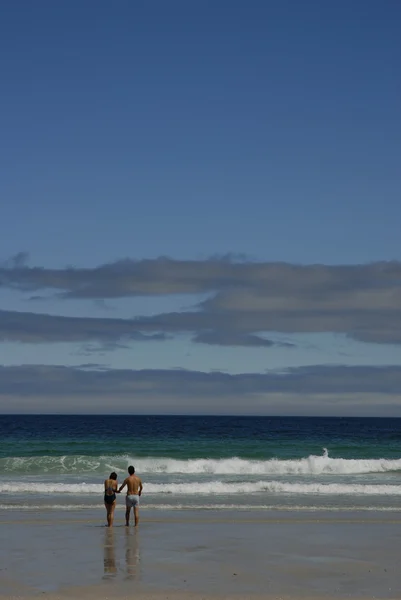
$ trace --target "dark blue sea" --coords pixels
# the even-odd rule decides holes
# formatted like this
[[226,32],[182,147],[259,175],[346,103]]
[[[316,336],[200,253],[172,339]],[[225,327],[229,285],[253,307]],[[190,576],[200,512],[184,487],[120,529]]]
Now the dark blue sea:
[[2,415],[0,419],[0,509],[39,510],[43,509],[86,510],[102,505],[102,483],[111,471],[116,471],[120,479],[124,478],[128,465],[133,464],[144,483],[142,506],[158,510],[212,509],[265,510],[391,510],[401,508],[401,419],[185,416],[22,416]]

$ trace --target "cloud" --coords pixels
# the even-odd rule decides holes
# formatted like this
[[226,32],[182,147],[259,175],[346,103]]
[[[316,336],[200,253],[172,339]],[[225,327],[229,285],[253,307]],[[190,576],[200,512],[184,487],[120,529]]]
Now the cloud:
[[[119,348],[127,347],[127,344],[120,344],[120,340],[127,342],[138,341],[162,341],[170,339],[172,333],[177,333],[196,330],[201,331],[195,336],[194,341],[200,343],[226,345],[259,346],[270,347],[274,345],[292,345],[279,342],[273,342],[255,335],[245,334],[227,330],[215,331],[208,331],[208,319],[203,319],[206,327],[203,332],[202,318],[207,316],[199,313],[177,313],[170,315],[161,315],[155,318],[139,318],[133,319],[111,318],[68,317],[28,312],[7,311],[0,310],[0,341],[16,341],[26,343],[83,342],[95,341],[99,343],[95,346],[87,346],[82,350],[86,353],[99,351],[103,352]],[[196,316],[193,323],[190,315]]]
[[22,269],[27,266],[29,258],[29,254],[26,252],[20,252],[15,255],[8,259],[9,260],[4,261],[2,265],[0,265],[0,273],[2,269],[3,270],[17,270]]
[[117,412],[203,414],[295,414],[386,415],[401,416],[401,366],[372,367],[319,366],[291,369],[284,373],[244,374],[233,375],[217,371],[201,372],[182,369],[166,370],[115,370],[88,364],[76,367],[31,365],[0,367],[0,411],[5,412],[102,412],[113,413]]
[[98,299],[148,295],[189,294],[220,292],[217,305],[231,309],[249,310],[302,309],[335,308],[340,304],[348,309],[366,308],[396,308],[400,306],[401,288],[401,263],[394,261],[350,266],[298,265],[284,263],[254,262],[234,262],[228,257],[196,261],[173,260],[165,257],[139,260],[126,259],[92,268],[78,268],[50,269],[26,266],[26,254],[22,253],[0,266],[0,285],[29,292],[50,289],[61,291],[64,297]]
[[[128,345],[117,342],[107,341],[108,342],[90,343],[86,343],[82,345],[79,349],[71,353],[74,356],[90,356],[93,354],[101,355],[105,355],[110,352],[116,350],[121,349],[125,350],[131,347]],[[148,337],[145,339],[153,339],[152,337]]]
[[275,345],[274,342],[256,335],[238,333],[231,331],[207,331],[197,334],[193,339],[194,342],[212,345],[231,346],[266,347],[271,347]]
[[[132,339],[143,334],[159,335],[186,332],[193,334],[195,342],[216,345],[268,346],[274,343],[259,334],[272,331],[286,333],[332,332],[346,334],[359,341],[401,344],[401,263],[393,261],[361,265],[337,266],[235,261],[230,256],[198,261],[183,261],[164,258],[137,261],[128,259],[91,268],[50,269],[26,266],[26,255],[20,255],[0,267],[0,286],[31,293],[37,299],[37,293],[51,291],[62,299],[84,298],[99,301],[111,298],[142,296],[160,296],[174,294],[209,294],[209,298],[203,301],[192,311],[165,313],[150,317],[138,317],[133,320],[111,319],[89,319],[62,321],[63,317],[54,317],[52,323],[60,340],[64,334],[66,339],[93,340],[123,339],[122,331],[126,326]],[[36,335],[48,338],[53,334],[46,327],[46,315],[38,315],[38,325],[32,325]],[[17,335],[17,320],[29,322],[28,313],[14,313],[14,335]],[[3,311],[3,324],[10,329],[11,312],[6,316]],[[27,339],[30,335],[27,331],[19,334]]]
[[0,310],[0,341],[16,341],[28,343],[73,342],[100,341],[102,350],[111,349],[122,346],[118,342],[119,340],[134,341],[149,341],[154,340],[158,341],[167,339],[167,334],[159,332],[147,334],[139,331],[134,321],[127,319],[115,319],[67,317],[33,313]]
[[0,394],[17,393],[27,395],[41,394],[50,396],[83,393],[99,395],[120,394],[138,394],[145,396],[150,393],[154,394],[183,396],[187,398],[194,396],[228,397],[240,393],[240,395],[281,393],[304,394],[376,393],[387,394],[401,394],[401,366],[334,366],[318,365],[310,367],[300,367],[278,372],[231,374],[218,371],[207,372],[186,370],[181,368],[162,370],[153,369],[143,370],[134,370],[94,368],[89,364],[85,369],[77,367],[38,365],[0,366]]

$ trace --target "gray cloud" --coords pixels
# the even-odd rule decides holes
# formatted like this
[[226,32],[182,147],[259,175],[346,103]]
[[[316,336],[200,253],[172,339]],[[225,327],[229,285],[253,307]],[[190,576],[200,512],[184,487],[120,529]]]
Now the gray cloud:
[[189,402],[191,398],[210,397],[222,399],[240,395],[246,402],[246,397],[255,394],[291,394],[296,395],[313,394],[351,394],[364,393],[400,395],[401,402],[401,366],[368,367],[364,366],[316,366],[295,368],[282,372],[231,374],[213,371],[209,372],[191,371],[184,369],[160,370],[133,370],[98,368],[86,368],[59,366],[31,365],[21,366],[0,366],[0,394],[5,395],[15,394],[29,396],[39,395],[54,396],[63,396],[80,394],[109,396],[128,395],[144,398],[149,395],[185,397]]
[[0,266],[0,285],[25,291],[35,291],[49,289],[61,291],[66,296],[80,298],[111,298],[146,295],[187,294],[229,291],[219,295],[218,303],[220,307],[243,310],[302,309],[336,308],[340,304],[348,309],[369,308],[399,308],[401,295],[401,263],[394,261],[351,266],[301,265],[278,263],[232,262],[229,257],[217,258],[200,261],[182,261],[165,258],[137,260],[126,259],[92,268],[78,268],[50,269],[26,266],[26,254],[22,253]]
[[[106,342],[90,343],[86,343],[82,345],[79,349],[72,353],[73,356],[90,356],[94,354],[101,355],[105,355],[110,352],[119,349],[125,350],[130,348],[129,344],[125,344],[117,342],[108,341]],[[154,339],[153,337],[149,336],[145,339]]]
[[[208,344],[258,346],[270,347],[276,343],[261,337],[228,330],[210,331],[208,325],[210,319],[200,313],[178,313],[164,315],[154,318],[140,318],[132,319],[110,318],[68,317],[26,312],[8,311],[0,310],[0,341],[17,341],[25,343],[84,342],[97,341],[99,345],[93,346],[88,346],[83,349],[85,353],[90,352],[105,351],[125,347],[118,340],[127,342],[136,341],[162,341],[170,338],[171,334],[182,332],[200,330],[193,341]],[[195,317],[192,323],[191,314]],[[276,345],[292,345],[280,343]]]
[[196,312],[166,313],[150,317],[143,317],[133,320],[140,331],[164,331],[168,332],[191,331],[210,331],[214,332],[213,340],[224,339],[224,335],[233,336],[237,343],[241,340],[241,335],[245,337],[249,334],[272,331],[284,333],[311,333],[325,332],[344,333],[357,340],[381,343],[401,343],[401,309],[395,310],[356,310],[348,311],[344,310],[330,311],[297,310],[289,311],[284,310],[254,311],[216,310],[208,303],[204,310]]
[[167,334],[158,332],[147,334],[139,331],[135,322],[127,319],[115,319],[67,317],[33,313],[0,310],[0,341],[18,341],[28,343],[67,342],[78,342],[99,341],[103,350],[120,346],[118,340],[135,341],[163,340],[167,338]]
[[[344,333],[358,340],[379,343],[401,343],[401,262],[393,262],[346,266],[304,265],[277,263],[235,262],[229,257],[195,261],[181,261],[164,258],[137,261],[128,259],[88,269],[77,268],[51,269],[26,266],[26,255],[19,255],[0,267],[0,286],[32,293],[51,290],[63,299],[84,298],[98,300],[130,296],[210,293],[211,297],[191,312],[166,313],[151,317],[139,317],[133,320],[111,319],[88,319],[76,320],[51,322],[60,339],[64,335],[66,340],[121,339],[123,329],[128,328],[131,337],[143,334],[192,333],[196,342],[222,345],[268,346],[273,343],[257,334],[270,331],[287,333],[328,332]],[[38,325],[31,325],[40,337],[39,325],[43,327],[43,336],[48,340],[53,334],[46,327],[45,315],[38,315]],[[15,314],[14,322],[25,319],[26,325],[29,319]],[[10,329],[11,312],[3,320]],[[29,331],[19,334],[27,340]]]
[[243,334],[232,331],[206,331],[196,335],[192,340],[198,343],[202,343],[211,345],[232,346],[264,347],[271,347],[276,344],[269,340],[253,334]]

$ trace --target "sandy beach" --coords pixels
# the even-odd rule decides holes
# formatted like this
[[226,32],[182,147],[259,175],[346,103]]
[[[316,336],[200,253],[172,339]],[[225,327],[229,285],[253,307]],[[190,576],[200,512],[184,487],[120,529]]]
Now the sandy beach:
[[171,511],[164,513],[142,509],[142,521],[138,529],[123,526],[123,512],[120,507],[116,512],[116,523],[113,529],[105,528],[103,511],[94,514],[88,511],[51,511],[47,513],[11,510],[3,512],[1,520],[2,543],[0,549],[1,598],[45,597],[49,600],[59,598],[131,598],[134,594],[137,599],[264,598],[374,598],[393,599],[401,597],[401,578],[399,570],[399,557],[401,553],[401,517],[398,513],[276,512]]

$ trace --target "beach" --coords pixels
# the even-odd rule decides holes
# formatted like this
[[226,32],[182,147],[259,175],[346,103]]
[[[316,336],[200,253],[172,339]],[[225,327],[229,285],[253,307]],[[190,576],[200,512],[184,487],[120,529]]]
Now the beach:
[[216,598],[328,598],[395,599],[401,597],[401,578],[399,568],[399,558],[401,554],[401,515],[395,512],[365,512],[263,511],[163,511],[142,510],[139,528],[123,526],[124,513],[121,503],[116,512],[115,528],[105,528],[103,511],[21,511],[15,510],[3,511],[1,518],[2,543],[0,547],[1,598],[113,598]]

